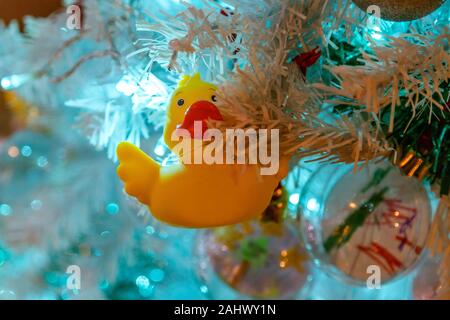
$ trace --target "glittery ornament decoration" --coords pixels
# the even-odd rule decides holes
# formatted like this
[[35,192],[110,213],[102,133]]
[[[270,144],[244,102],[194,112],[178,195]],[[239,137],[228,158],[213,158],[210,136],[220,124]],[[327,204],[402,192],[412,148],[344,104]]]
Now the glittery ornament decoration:
[[37,117],[39,113],[37,108],[28,104],[13,92],[9,91],[4,91],[0,90],[0,139],[5,138],[9,136],[15,132],[24,128],[35,118]]
[[296,233],[283,218],[287,205],[287,192],[280,184],[274,192],[271,204],[267,209],[260,221],[254,221],[217,229],[202,231],[198,239],[197,253],[199,258],[199,274],[212,298],[231,298],[233,293],[235,298],[282,299],[293,298],[308,280],[309,270],[308,256]]
[[24,21],[26,16],[45,17],[49,15],[53,12],[59,9],[63,9],[60,0],[43,0],[36,2],[25,0],[16,0],[13,6],[12,4],[2,1],[0,4],[0,19],[5,21],[8,25],[8,23],[13,20],[18,20],[20,23],[21,29],[23,29],[25,21]]
[[12,132],[11,118],[12,118],[11,112],[7,106],[4,95],[3,91],[0,90],[0,138],[9,136]]
[[[234,296],[223,296],[227,292],[226,288],[234,292],[236,298],[279,299],[286,299],[293,298],[308,280],[309,268],[307,253],[301,244],[296,233],[284,224],[253,222],[252,223],[222,228],[214,231],[206,230],[201,233],[198,240],[198,256],[200,257],[199,274],[212,298],[230,298]],[[273,228],[268,228],[269,224]]]
[[380,7],[381,11],[381,17],[386,20],[395,21],[409,21],[419,19],[433,12],[443,4],[444,0],[370,0],[352,0],[361,10],[367,11],[369,7],[374,5]]

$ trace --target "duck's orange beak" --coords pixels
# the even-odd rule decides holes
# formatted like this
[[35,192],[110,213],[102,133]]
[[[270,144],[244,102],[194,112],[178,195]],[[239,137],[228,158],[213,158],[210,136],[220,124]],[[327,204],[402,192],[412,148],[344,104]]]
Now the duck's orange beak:
[[[208,101],[198,101],[192,105],[187,109],[183,123],[176,128],[179,129],[185,129],[190,132],[191,138],[198,139],[203,139],[203,135],[207,128],[207,120],[210,119],[210,120],[223,121],[223,118],[221,114],[216,105]],[[196,122],[200,122],[200,130],[194,130]]]

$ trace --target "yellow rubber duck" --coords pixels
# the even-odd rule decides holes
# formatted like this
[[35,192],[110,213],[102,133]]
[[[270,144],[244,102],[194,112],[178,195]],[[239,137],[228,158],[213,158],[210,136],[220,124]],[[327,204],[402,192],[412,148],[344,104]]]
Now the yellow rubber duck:
[[[117,170],[119,176],[125,184],[125,191],[149,207],[151,213],[158,219],[172,225],[193,228],[215,227],[235,224],[255,218],[261,215],[270,203],[274,191],[279,183],[288,173],[288,158],[281,158],[277,175],[261,175],[260,164],[186,164],[181,161],[173,165],[163,166],[132,144],[124,142],[118,146],[117,153],[120,164]],[[222,121],[222,117],[215,103],[217,99],[215,93],[217,89],[214,85],[202,81],[199,74],[192,76],[185,76],[180,82],[171,99],[167,112],[167,119],[164,130],[164,141],[170,149],[174,151],[177,142],[172,139],[172,134],[181,128],[191,133],[190,139],[200,139],[194,136],[193,121],[202,121],[202,130],[206,129],[206,120]]]

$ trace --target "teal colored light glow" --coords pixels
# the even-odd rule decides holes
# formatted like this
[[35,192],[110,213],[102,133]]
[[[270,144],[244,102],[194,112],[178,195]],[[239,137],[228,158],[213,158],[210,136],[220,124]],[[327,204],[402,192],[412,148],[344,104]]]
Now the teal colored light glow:
[[106,231],[101,232],[100,236],[105,237],[110,235],[111,233],[111,232],[106,230]]
[[36,76],[32,74],[20,74],[18,75],[13,75],[5,77],[0,80],[0,86],[5,90],[12,90],[17,88],[21,86]]
[[109,203],[106,207],[106,212],[111,215],[115,215],[119,213],[120,209],[120,207],[115,203]]
[[37,199],[31,202],[30,206],[33,210],[37,210],[36,211],[41,209],[42,207],[42,201]]
[[128,79],[121,79],[116,85],[116,90],[121,93],[122,93],[127,96],[131,96],[135,93],[137,86],[129,81],[126,80]]
[[294,193],[289,196],[289,202],[293,205],[297,205],[299,203],[300,195],[299,193]]
[[66,276],[60,276],[55,272],[47,272],[44,276],[45,279],[48,284],[55,286],[57,286],[65,282],[66,280]]
[[9,205],[5,204],[0,204],[0,214],[4,216],[8,216],[12,214],[12,209]]
[[101,257],[103,254],[102,250],[97,248],[92,248],[91,251],[93,256],[97,257]]
[[151,296],[153,294],[154,290],[154,286],[150,286],[147,288],[139,288],[139,293],[142,297],[147,298]]
[[0,267],[5,264],[5,263],[8,259],[8,255],[7,254],[4,250],[0,249]]
[[164,156],[165,152],[165,150],[164,146],[163,146],[159,144],[155,147],[154,151],[157,156]]
[[381,32],[381,28],[379,26],[375,26],[372,31],[371,34],[372,38],[376,40],[382,40],[383,38],[383,36]]
[[148,289],[150,285],[150,281],[146,276],[142,275],[136,278],[136,284],[138,288],[143,289]]
[[147,234],[152,235],[155,233],[155,228],[152,226],[147,226],[145,229]]
[[3,78],[5,79],[2,79],[0,83],[2,87],[6,90],[11,87],[11,80],[7,78]]
[[37,160],[37,162],[36,162],[39,167],[43,168],[47,166],[48,165],[48,161],[46,157],[42,156],[40,156]]
[[100,282],[99,287],[101,290],[105,290],[108,289],[108,288],[110,285],[108,281],[106,280],[104,280]]
[[22,147],[21,152],[22,156],[26,157],[30,157],[32,154],[32,148],[29,146],[27,145]]
[[315,198],[310,198],[307,202],[306,206],[309,211],[315,212],[319,211],[320,207],[320,205],[317,199]]
[[154,269],[150,271],[150,279],[154,282],[159,282],[163,281],[163,280],[165,276],[165,272],[163,270],[159,269]]

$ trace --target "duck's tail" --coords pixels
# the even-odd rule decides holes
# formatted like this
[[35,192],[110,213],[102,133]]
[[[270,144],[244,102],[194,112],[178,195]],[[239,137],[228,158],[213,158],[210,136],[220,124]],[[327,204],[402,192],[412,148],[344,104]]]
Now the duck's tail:
[[118,175],[125,184],[125,190],[128,194],[137,198],[142,203],[149,205],[151,190],[154,183],[159,176],[160,165],[141,150],[133,144],[126,142],[121,142],[117,149],[117,153],[120,164],[117,170]]

